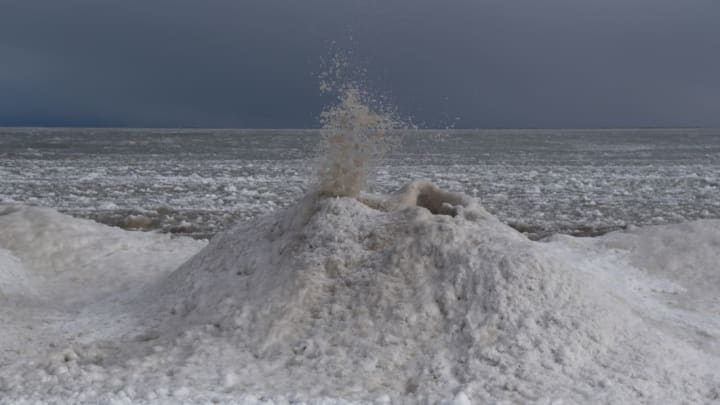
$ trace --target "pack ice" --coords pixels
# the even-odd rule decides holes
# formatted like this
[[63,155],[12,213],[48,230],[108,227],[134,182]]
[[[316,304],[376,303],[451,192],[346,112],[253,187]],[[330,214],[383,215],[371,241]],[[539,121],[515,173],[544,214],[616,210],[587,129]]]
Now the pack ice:
[[441,190],[427,182],[414,182],[390,197],[324,198],[311,193],[293,207],[232,227],[207,243],[164,235],[124,231],[59,214],[51,210],[17,205],[0,207],[0,403],[325,403],[445,403],[449,404],[536,403],[544,404],[607,403],[719,403],[720,394],[720,221],[714,220],[627,230],[595,238],[576,238],[559,235],[540,242],[532,242],[485,211],[477,199]]

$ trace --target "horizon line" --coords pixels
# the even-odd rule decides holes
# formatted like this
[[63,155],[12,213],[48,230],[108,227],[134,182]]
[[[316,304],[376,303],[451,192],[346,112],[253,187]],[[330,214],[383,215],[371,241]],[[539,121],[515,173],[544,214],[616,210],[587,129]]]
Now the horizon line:
[[[109,130],[233,130],[256,131],[299,131],[320,131],[328,129],[310,127],[302,128],[280,127],[276,128],[260,127],[190,127],[186,126],[182,127],[165,127],[161,126],[155,127],[108,126],[49,126],[45,125],[33,126],[6,126],[0,125],[0,129],[96,129],[100,130],[104,129]],[[456,131],[521,130],[635,130],[662,130],[685,129],[698,129],[711,130],[716,129],[720,130],[720,126],[639,126],[617,127],[610,126],[608,127],[485,127],[463,128],[409,128],[405,129],[401,128],[391,129],[393,131]]]

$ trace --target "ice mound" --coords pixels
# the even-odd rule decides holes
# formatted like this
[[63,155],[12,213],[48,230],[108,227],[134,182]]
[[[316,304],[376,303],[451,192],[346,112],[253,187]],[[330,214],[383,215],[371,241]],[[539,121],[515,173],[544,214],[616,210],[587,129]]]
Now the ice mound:
[[[8,204],[0,204],[0,287],[4,284],[3,280],[13,276],[15,286],[23,285],[28,288],[24,295],[38,285],[42,285],[43,295],[37,298],[55,302],[60,300],[82,304],[122,289],[118,284],[128,288],[146,283],[151,276],[162,274],[183,262],[189,255],[177,254],[178,250],[197,251],[205,242],[175,238],[165,235],[135,232],[131,233],[87,220],[69,217],[47,208]],[[68,295],[68,289],[72,289],[73,293]]]
[[[543,243],[533,242],[487,213],[475,199],[438,189],[430,183],[416,181],[392,197],[326,198],[312,193],[292,208],[228,229],[169,276],[150,286],[126,309],[139,323],[113,338],[75,345],[44,360],[15,366],[11,372],[0,373],[0,397],[44,399],[58,397],[80,401],[176,403],[218,402],[431,403],[648,403],[711,402],[720,399],[717,353],[705,351],[682,334],[672,333],[653,313],[647,301],[633,299],[635,293],[612,278],[599,264],[603,241],[562,238]],[[618,254],[615,267],[628,269]]]
[[[37,363],[50,351],[53,358],[64,359],[64,351],[75,344],[114,337],[137,322],[129,316],[123,303],[132,302],[142,286],[169,273],[203,247],[206,243],[186,238],[172,238],[167,235],[137,232],[129,232],[61,214],[51,209],[13,204],[0,204],[0,338],[0,404],[16,403],[50,380],[40,375],[30,379],[26,373],[41,371]],[[8,376],[24,382],[27,388],[15,398],[4,391]],[[66,396],[49,395],[46,390],[40,402],[70,403]],[[45,386],[50,391],[60,392],[60,386]]]
[[671,225],[652,226],[632,229],[627,232],[609,234],[597,239],[596,243],[607,248],[613,248],[623,252],[629,262],[635,267],[655,276],[680,285],[684,292],[678,304],[690,309],[707,309],[720,314],[720,262],[717,257],[720,252],[720,220],[702,220]]

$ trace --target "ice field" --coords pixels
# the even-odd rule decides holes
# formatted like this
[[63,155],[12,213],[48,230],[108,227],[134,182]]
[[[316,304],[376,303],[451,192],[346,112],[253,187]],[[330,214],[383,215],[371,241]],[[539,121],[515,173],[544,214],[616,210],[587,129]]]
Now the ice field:
[[[412,180],[427,179],[447,189],[479,197],[486,208],[503,221],[537,238],[559,232],[582,235],[597,234],[631,225],[661,224],[706,218],[720,218],[720,130],[679,129],[649,130],[559,130],[409,131],[402,138],[402,144],[384,160],[371,185],[377,192],[391,192]],[[236,219],[248,219],[291,203],[307,189],[318,141],[316,131],[232,130],[154,130],[0,129],[0,202],[19,202],[56,208],[62,212],[128,228],[153,229],[188,234],[201,238],[211,236]]]
[[[0,404],[186,404],[209,403],[272,404],[595,404],[720,403],[720,136],[713,130],[411,132],[402,137],[402,144],[379,166],[368,191],[343,197],[310,187],[318,136],[312,132],[19,129],[0,133],[0,383]],[[353,161],[340,159],[339,174],[353,167]],[[341,138],[340,149],[355,150]]]

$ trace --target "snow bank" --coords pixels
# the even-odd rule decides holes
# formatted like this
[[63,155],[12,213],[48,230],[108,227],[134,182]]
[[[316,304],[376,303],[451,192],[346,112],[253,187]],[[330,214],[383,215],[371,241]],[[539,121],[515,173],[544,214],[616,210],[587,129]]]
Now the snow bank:
[[[126,231],[60,214],[51,209],[18,205],[0,204],[0,336],[0,381],[14,369],[11,365],[32,369],[38,359],[46,358],[48,351],[56,358],[75,344],[115,336],[131,327],[138,321],[127,315],[125,306],[137,296],[142,286],[166,275],[203,247],[205,243],[186,238],[174,238],[164,235]],[[4,391],[0,383],[0,403],[16,403]],[[63,396],[48,395],[41,402],[54,398],[64,404]],[[37,380],[30,379],[27,384],[42,384],[45,379]],[[14,378],[25,378],[21,373]],[[26,397],[24,392],[17,399]],[[56,391],[56,387],[46,387]]]
[[[691,324],[666,315],[677,309],[635,285],[665,285],[655,272],[672,272],[680,267],[658,267],[635,246],[677,246],[677,237],[717,241],[720,235],[716,222],[697,225],[703,232],[674,233],[677,229],[640,230],[593,239],[562,237],[534,243],[488,214],[475,199],[441,190],[429,183],[416,182],[390,198],[322,198],[311,194],[292,208],[229,229],[167,277],[151,284],[123,308],[125,314],[138,321],[101,339],[79,343],[31,360],[23,359],[0,369],[0,398],[123,403],[231,402],[394,403],[647,403],[710,402],[720,400],[719,353],[711,346],[719,339],[712,326],[720,316],[709,310],[691,313],[704,321]],[[708,241],[707,262],[688,255],[704,274],[718,275]],[[704,324],[703,334],[694,334],[698,324]]]
[[720,314],[720,220],[702,220],[673,225],[652,226],[641,228],[635,228],[627,232],[610,234],[596,240],[604,247],[618,250],[623,253],[630,264],[653,276],[667,280],[680,285],[683,291],[681,303],[691,310],[706,309]]
[[15,280],[24,279],[11,284],[35,283],[44,285],[42,297],[55,303],[59,300],[78,303],[90,302],[112,292],[145,284],[150,279],[175,268],[205,245],[205,242],[150,233],[130,232],[96,223],[92,221],[74,218],[59,213],[51,209],[18,205],[0,205],[0,262],[3,275],[0,281],[13,274]]

